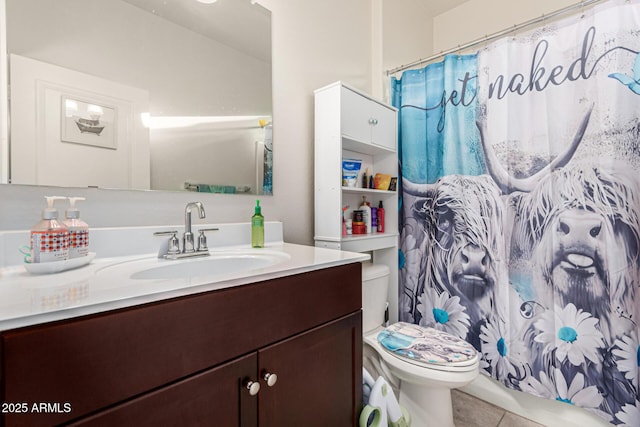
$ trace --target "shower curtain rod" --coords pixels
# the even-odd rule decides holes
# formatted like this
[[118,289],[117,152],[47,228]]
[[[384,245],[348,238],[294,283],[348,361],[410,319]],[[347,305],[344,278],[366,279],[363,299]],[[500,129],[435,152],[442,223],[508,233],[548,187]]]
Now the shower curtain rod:
[[575,9],[584,8],[591,5],[603,1],[601,0],[586,0],[555,11],[548,14],[543,14],[538,17],[499,31],[474,40],[465,44],[449,49],[423,59],[420,59],[408,64],[397,67],[386,71],[386,75],[388,76],[415,66],[430,62],[445,56],[449,54],[462,51],[474,46],[503,36],[540,22],[547,20],[566,13]]

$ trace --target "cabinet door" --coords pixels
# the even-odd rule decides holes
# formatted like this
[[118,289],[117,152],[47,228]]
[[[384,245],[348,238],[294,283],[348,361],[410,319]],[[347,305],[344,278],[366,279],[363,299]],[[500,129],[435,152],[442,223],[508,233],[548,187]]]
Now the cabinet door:
[[[357,417],[361,409],[362,393],[362,339],[361,312],[357,312],[266,348],[258,352],[259,372],[262,387],[259,394],[259,426],[264,427],[281,427],[285,426],[326,427],[351,427],[357,425]],[[263,379],[264,373],[275,373],[278,381],[270,388]]]
[[370,144],[371,139],[370,108],[371,101],[364,97],[342,86],[341,91],[341,131],[342,135],[350,139],[363,143]]
[[245,379],[256,379],[257,353],[248,355],[142,396],[71,424],[73,426],[135,426],[139,427],[180,426],[252,427],[257,425],[257,396],[251,396],[243,384]]
[[371,126],[371,142],[375,145],[394,151],[396,150],[396,135],[397,131],[395,111],[375,102],[371,102],[371,115],[373,122]]

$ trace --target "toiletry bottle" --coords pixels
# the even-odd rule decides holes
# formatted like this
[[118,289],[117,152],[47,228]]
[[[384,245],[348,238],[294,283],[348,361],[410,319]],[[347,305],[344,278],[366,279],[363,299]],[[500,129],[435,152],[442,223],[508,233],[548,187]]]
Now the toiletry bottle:
[[362,188],[367,188],[368,186],[368,180],[369,168],[368,168],[363,172],[362,181]]
[[372,206],[371,208],[370,206],[371,214],[371,225],[372,233],[376,233],[377,231],[377,208]]
[[378,207],[377,212],[377,231],[382,234],[385,230],[385,213],[382,200],[381,200]]
[[348,204],[347,206],[342,207],[342,236],[346,236],[347,234],[347,226],[345,217],[345,213],[349,208]]
[[366,201],[366,196],[362,196],[363,200],[362,204],[359,209],[363,211],[363,221],[365,224],[366,233],[369,234],[372,232],[371,225],[371,210],[367,202]]
[[30,233],[31,248],[30,259],[30,263],[37,263],[57,261],[62,261],[68,259],[69,251],[69,230],[62,223],[57,220],[58,216],[58,211],[54,207],[54,201],[64,199],[66,197],[50,196],[44,196],[47,201],[47,206],[42,213],[42,220],[33,226]]
[[255,212],[251,219],[252,248],[264,248],[264,218],[261,213],[261,209],[259,200],[256,200]]
[[80,212],[75,206],[76,201],[86,199],[83,197],[68,197],[68,199],[70,204],[65,213],[65,221],[62,223],[68,228],[70,240],[69,249],[69,258],[78,258],[88,255],[89,251],[89,229],[87,223],[80,219]]

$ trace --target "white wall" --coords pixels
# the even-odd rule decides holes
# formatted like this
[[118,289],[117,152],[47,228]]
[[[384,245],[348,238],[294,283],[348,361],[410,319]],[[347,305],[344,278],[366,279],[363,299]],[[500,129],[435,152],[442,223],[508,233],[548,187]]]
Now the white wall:
[[429,56],[433,50],[433,43],[435,36],[433,21],[425,0],[383,0],[383,12],[384,16],[383,27],[383,70],[385,71],[414,61]]
[[457,7],[434,18],[434,26],[433,53],[454,48],[465,43],[482,38],[491,34],[560,9],[572,4],[578,3],[578,0],[544,0],[530,1],[490,0],[470,0]]

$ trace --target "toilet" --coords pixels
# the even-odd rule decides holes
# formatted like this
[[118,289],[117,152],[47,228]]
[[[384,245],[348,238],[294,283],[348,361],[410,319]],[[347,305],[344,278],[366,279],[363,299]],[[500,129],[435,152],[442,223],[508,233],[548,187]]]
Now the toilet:
[[399,397],[399,403],[408,410],[412,419],[412,426],[417,427],[437,426],[442,427],[454,427],[451,399],[451,389],[463,386],[474,380],[479,375],[479,356],[473,347],[463,340],[446,333],[434,329],[401,322],[384,327],[389,281],[389,270],[387,266],[363,262],[362,275],[363,336],[363,365],[368,371],[382,376],[392,385]]

